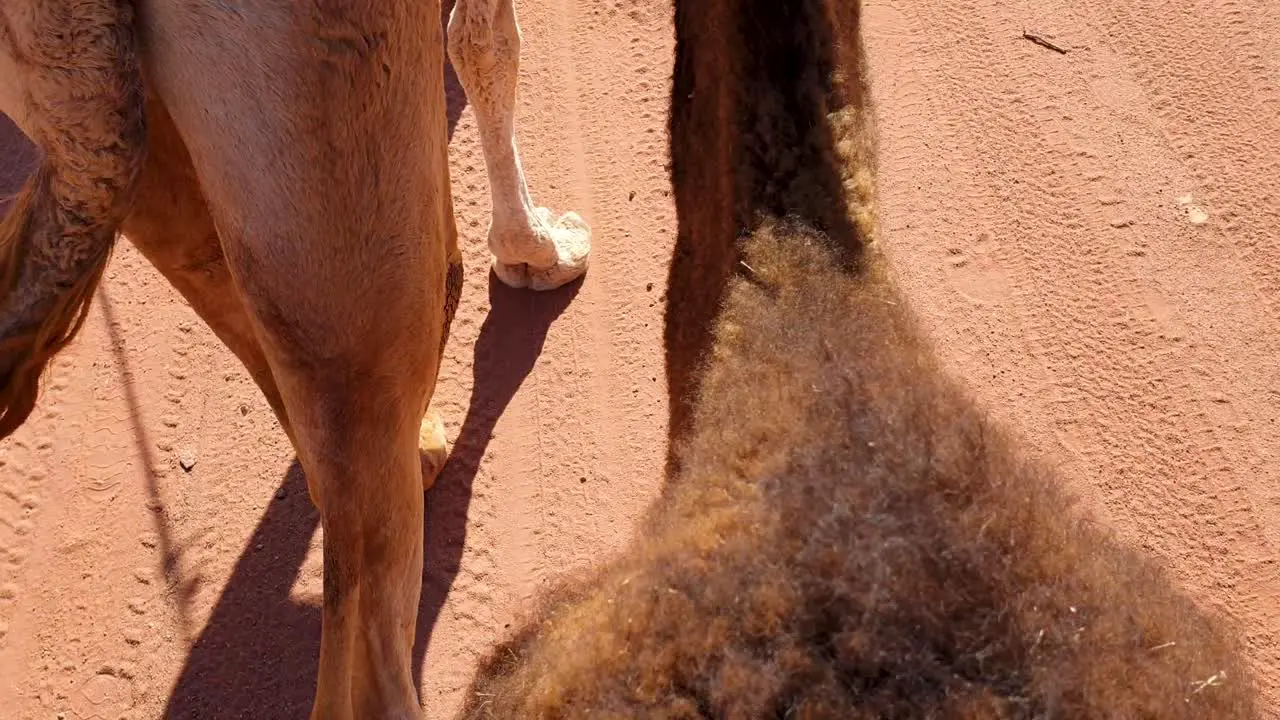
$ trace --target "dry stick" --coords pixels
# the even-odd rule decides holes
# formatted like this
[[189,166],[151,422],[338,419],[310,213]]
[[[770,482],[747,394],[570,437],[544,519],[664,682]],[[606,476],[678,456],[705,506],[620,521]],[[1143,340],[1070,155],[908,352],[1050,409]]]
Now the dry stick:
[[1022,37],[1036,44],[1064,55],[1068,53],[1068,49],[1055,44],[1044,37],[1030,32],[1024,31]]

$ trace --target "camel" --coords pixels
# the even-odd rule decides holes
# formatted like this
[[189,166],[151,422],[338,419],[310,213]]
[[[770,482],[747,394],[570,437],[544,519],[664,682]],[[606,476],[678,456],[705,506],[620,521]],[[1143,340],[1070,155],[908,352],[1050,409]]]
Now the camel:
[[583,276],[590,251],[590,227],[573,212],[556,217],[530,200],[514,138],[513,119],[521,36],[512,0],[458,0],[449,18],[446,50],[439,1],[398,0],[297,3],[228,3],[211,0],[32,0],[0,6],[0,107],[43,151],[43,160],[0,225],[0,438],[14,433],[36,406],[40,376],[51,358],[73,340],[85,317],[118,233],[125,235],[169,281],[248,369],[297,451],[323,524],[324,592],[314,718],[410,718],[421,714],[410,663],[423,559],[423,487],[431,485],[448,455],[441,420],[428,408],[463,280],[448,175],[444,80],[446,51],[476,115],[493,199],[488,239],[495,275],[507,285],[548,291]]
[[872,144],[859,37],[860,3],[837,0],[677,0],[670,138],[679,232],[672,264],[666,317],[672,445],[668,482],[631,543],[618,557],[559,584],[480,666],[460,717],[548,718],[1242,718],[1254,716],[1250,676],[1225,625],[1176,590],[1158,566],[1073,510],[1052,467],[1028,456],[942,368],[875,242]]

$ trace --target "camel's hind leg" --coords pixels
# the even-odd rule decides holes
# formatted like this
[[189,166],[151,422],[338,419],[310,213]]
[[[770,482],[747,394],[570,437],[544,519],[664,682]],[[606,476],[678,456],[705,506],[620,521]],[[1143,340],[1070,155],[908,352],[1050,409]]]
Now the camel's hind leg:
[[421,717],[412,660],[423,567],[424,494],[420,445],[422,420],[437,381],[456,233],[450,208],[440,7],[430,0],[388,0],[376,3],[304,3],[305,7],[267,2],[251,19],[234,12],[190,12],[188,3],[154,3],[148,20],[156,25],[149,77],[188,149],[235,284],[279,391],[322,525],[324,570],[320,653],[312,718],[319,720],[370,718],[402,720]]
[[528,191],[514,136],[514,113],[521,37],[512,0],[457,0],[448,24],[448,54],[477,118],[491,191],[492,215],[488,244],[494,255],[494,271],[509,286],[548,290],[565,284],[585,274],[590,248],[590,228],[576,213],[569,212],[556,219],[548,209],[535,206]]
[[[296,439],[278,387],[241,296],[237,292],[212,219],[200,189],[189,156],[166,110],[155,100],[148,105],[149,151],[136,203],[122,228],[124,235],[170,281],[200,317],[244,365],[264,395],[282,427],[296,448]],[[447,447],[441,418],[431,410],[421,420],[419,448],[424,462],[423,484],[430,488],[447,459]],[[461,281],[461,261],[455,246],[451,254],[450,279],[456,274],[458,280],[447,284],[447,307],[456,307]]]

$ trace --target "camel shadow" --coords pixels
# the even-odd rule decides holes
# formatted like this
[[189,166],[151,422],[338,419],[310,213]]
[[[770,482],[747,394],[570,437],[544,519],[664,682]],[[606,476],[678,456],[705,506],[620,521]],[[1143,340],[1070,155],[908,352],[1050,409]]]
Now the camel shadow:
[[[289,596],[320,520],[307,494],[304,474],[295,459],[239,558],[203,632],[193,645],[163,715],[169,718],[306,718],[314,696],[320,634],[319,608],[293,601]],[[481,327],[474,351],[472,398],[447,465],[426,498],[424,574],[413,656],[414,676],[420,679],[432,631],[459,569],[466,540],[466,524],[473,483],[497,421],[539,358],[549,327],[573,299],[582,281],[553,292],[535,293],[507,288],[491,274],[489,292],[491,309]]]
[[436,484],[427,494],[423,590],[413,654],[413,673],[420,680],[426,651],[437,619],[460,566],[466,538],[467,517],[473,484],[497,422],[540,356],[551,324],[564,312],[581,287],[581,279],[549,293],[509,289],[490,272],[489,281],[490,311],[482,324],[474,350],[472,396],[448,462]]

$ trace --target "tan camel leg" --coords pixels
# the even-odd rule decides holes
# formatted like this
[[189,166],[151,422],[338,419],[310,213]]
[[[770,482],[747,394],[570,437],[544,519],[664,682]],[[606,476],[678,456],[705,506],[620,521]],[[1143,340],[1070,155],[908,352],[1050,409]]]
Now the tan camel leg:
[[[419,718],[417,683],[410,670],[423,560],[424,480],[419,446],[434,446],[427,458],[434,464],[425,481],[431,483],[445,456],[443,430],[436,415],[422,412],[432,391],[438,367],[443,299],[439,293],[424,293],[423,286],[443,284],[443,262],[436,265],[435,282],[421,259],[412,259],[401,272],[374,273],[371,267],[314,267],[300,283],[281,282],[283,267],[233,266],[255,319],[296,434],[296,444],[323,526],[324,586],[321,645],[313,719],[353,720],[361,718]],[[305,243],[290,241],[276,247],[284,267],[317,260]],[[388,239],[382,250],[410,259],[428,249],[412,235],[399,243]],[[361,235],[329,237],[325,243],[363,245]],[[378,289],[371,307],[363,295],[372,279]]]
[[514,114],[521,38],[513,0],[457,0],[448,23],[448,54],[477,119],[491,192],[492,214],[488,243],[494,257],[494,271],[506,285],[541,290],[553,289],[576,279],[586,272],[590,247],[590,227],[573,211],[556,218],[548,209],[534,206],[527,187],[514,135]]
[[[452,238],[443,79],[444,54],[438,2],[308,4],[316,16],[268,12],[250,22],[233,12],[166,17],[186,11],[181,3],[159,3],[151,19],[198,30],[182,43],[155,44],[155,84],[188,148],[233,277],[280,392],[323,529],[324,579],[321,644],[312,717],[321,720],[420,718],[412,651],[422,580],[424,500],[420,444],[424,414],[435,387],[443,342]],[[279,98],[282,104],[264,111],[263,98]]]
[[[148,105],[149,151],[137,199],[122,229],[126,237],[173,284],[200,317],[245,366],[267,400],[296,450],[297,443],[277,386],[244,304],[233,283],[215,228],[194,173],[189,156],[166,110],[155,100]],[[447,442],[441,417],[429,410],[422,418],[419,435],[423,464],[423,488],[429,490],[447,460]],[[449,305],[457,307],[460,279],[447,287]],[[454,258],[460,276],[461,261],[455,243]]]

